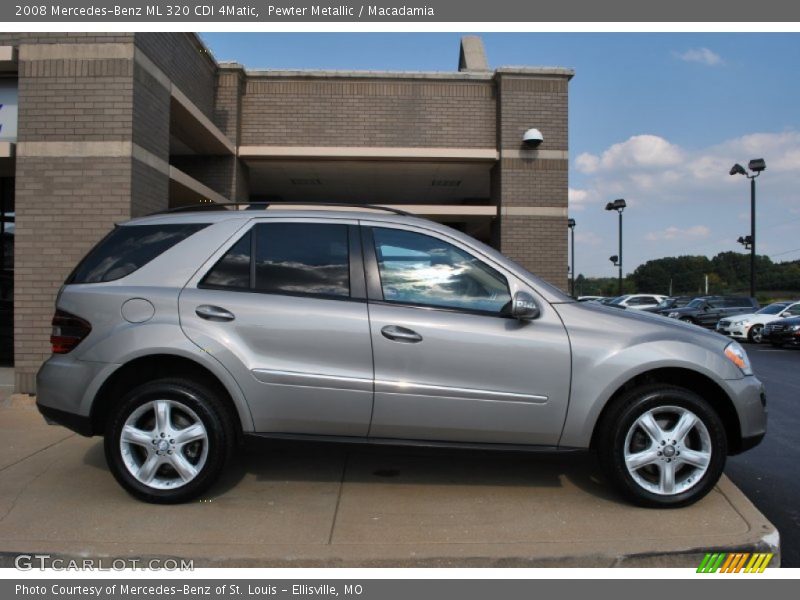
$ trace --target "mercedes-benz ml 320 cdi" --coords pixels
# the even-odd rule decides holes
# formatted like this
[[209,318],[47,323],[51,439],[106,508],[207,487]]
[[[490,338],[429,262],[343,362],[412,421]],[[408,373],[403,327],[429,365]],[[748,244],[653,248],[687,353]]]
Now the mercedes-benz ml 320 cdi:
[[166,213],[135,219],[116,227],[76,267],[58,294],[51,338],[53,354],[37,374],[37,403],[46,418],[85,435],[104,435],[107,463],[119,483],[134,496],[150,502],[180,502],[199,496],[218,478],[244,435],[374,443],[461,446],[543,451],[595,449],[609,479],[630,500],[646,506],[684,506],[704,496],[720,478],[727,456],[757,444],[766,432],[765,394],[740,344],[715,333],[654,315],[576,302],[488,246],[444,225],[387,210],[367,209],[356,212],[333,208],[295,210],[222,210]]

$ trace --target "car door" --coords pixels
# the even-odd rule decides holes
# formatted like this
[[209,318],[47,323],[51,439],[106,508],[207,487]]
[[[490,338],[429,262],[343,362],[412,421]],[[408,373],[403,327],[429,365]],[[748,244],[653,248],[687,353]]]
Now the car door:
[[706,301],[704,309],[698,311],[697,319],[701,325],[708,327],[715,327],[716,323],[724,316],[723,304],[721,298],[711,298]]
[[539,295],[525,283],[462,242],[439,231],[401,225],[364,222],[363,242],[375,373],[375,401],[369,437],[440,441],[556,445],[564,422],[568,401],[571,363],[568,337],[555,309],[540,299],[541,316],[527,323],[506,316],[510,301],[517,290]]
[[354,221],[315,219],[269,219],[257,220],[250,229],[216,253],[181,292],[179,300],[181,323],[186,335],[225,366],[233,374],[245,394],[258,432],[366,436],[372,409],[373,364],[358,229]]

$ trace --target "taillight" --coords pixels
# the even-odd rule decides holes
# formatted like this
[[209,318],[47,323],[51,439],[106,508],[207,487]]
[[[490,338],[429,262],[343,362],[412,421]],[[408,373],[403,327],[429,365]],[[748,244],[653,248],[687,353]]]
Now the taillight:
[[56,310],[55,314],[52,321],[52,331],[50,339],[53,354],[64,354],[68,353],[76,347],[82,340],[88,336],[91,331],[91,325],[85,320],[62,310]]

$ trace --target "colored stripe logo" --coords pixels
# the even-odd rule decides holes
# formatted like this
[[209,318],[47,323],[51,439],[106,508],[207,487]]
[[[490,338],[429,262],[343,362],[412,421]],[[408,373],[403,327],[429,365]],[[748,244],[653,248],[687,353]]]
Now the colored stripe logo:
[[706,553],[703,559],[697,569],[696,573],[763,573],[772,559],[774,555],[773,553]]

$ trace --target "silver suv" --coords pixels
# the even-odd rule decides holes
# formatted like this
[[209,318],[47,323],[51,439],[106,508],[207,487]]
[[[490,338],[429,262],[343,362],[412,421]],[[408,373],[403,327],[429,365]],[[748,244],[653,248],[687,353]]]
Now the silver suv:
[[762,440],[766,424],[765,393],[739,344],[713,332],[653,315],[576,302],[488,246],[446,226],[391,210],[296,207],[292,210],[222,210],[166,213],[135,219],[116,227],[77,266],[58,294],[51,338],[53,354],[37,374],[38,407],[46,418],[88,436],[104,435],[107,461],[118,482],[138,499],[163,503],[187,501],[206,491],[218,477],[245,435],[351,442],[542,451],[596,450],[608,479],[630,500],[645,506],[681,506],[702,498],[720,478],[727,455],[748,449]]

